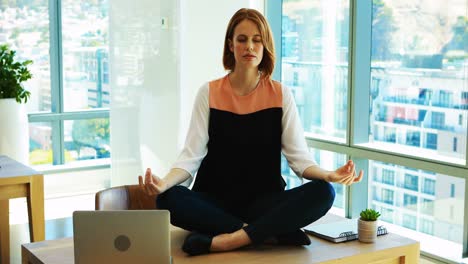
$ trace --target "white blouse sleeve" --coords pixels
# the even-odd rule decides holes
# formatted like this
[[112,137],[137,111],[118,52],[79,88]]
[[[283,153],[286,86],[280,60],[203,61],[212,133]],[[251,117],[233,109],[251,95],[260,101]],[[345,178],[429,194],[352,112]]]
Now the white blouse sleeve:
[[283,85],[282,84],[283,104],[282,131],[282,152],[286,158],[290,167],[294,171],[297,176],[301,177],[305,169],[311,166],[318,165],[308,150],[307,144],[305,140],[303,128],[301,124],[296,105],[290,89]]
[[179,168],[189,172],[192,177],[193,177],[199,168],[201,162],[207,153],[207,145],[209,137],[208,134],[209,110],[209,83],[205,83],[199,90],[195,99],[190,125],[188,130],[184,147],[177,160],[172,166],[172,168]]

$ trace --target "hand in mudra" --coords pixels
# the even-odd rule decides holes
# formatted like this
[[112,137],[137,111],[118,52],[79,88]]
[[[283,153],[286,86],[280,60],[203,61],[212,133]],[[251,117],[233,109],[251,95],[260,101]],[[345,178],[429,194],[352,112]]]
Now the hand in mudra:
[[151,168],[147,168],[145,175],[144,182],[143,184],[143,178],[140,174],[139,178],[139,182],[140,188],[142,188],[147,195],[154,196],[162,193],[167,190],[167,185],[165,181],[157,176],[151,173]]
[[346,185],[350,185],[354,183],[359,182],[362,180],[363,176],[363,170],[360,171],[358,176],[356,177],[355,165],[353,161],[349,160],[346,164],[336,170],[332,172],[328,175],[328,181],[331,182],[335,182],[340,183]]

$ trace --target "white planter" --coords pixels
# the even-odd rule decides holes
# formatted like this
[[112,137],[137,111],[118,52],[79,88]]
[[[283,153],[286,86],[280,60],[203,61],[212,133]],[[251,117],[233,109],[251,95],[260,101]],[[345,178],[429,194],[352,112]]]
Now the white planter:
[[29,137],[28,120],[25,105],[17,103],[15,99],[0,99],[0,155],[6,155],[24,164],[29,165]]
[[358,219],[358,237],[359,241],[366,243],[373,243],[376,241],[377,237],[377,221],[364,221],[360,219]]

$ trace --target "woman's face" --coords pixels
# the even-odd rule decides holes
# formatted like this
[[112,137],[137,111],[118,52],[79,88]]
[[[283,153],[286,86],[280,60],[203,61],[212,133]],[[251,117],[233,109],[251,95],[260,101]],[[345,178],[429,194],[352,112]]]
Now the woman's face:
[[259,29],[255,23],[248,19],[243,19],[236,27],[234,31],[233,38],[229,42],[230,51],[234,53],[234,57],[236,62],[236,68],[249,68],[253,67],[258,68],[258,66],[261,62],[263,57],[263,53],[264,47],[262,42],[262,38]]

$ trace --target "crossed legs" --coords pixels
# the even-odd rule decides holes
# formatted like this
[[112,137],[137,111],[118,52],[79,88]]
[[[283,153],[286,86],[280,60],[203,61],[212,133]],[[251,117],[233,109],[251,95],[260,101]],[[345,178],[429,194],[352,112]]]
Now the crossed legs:
[[183,248],[187,253],[194,255],[205,253],[209,251],[227,251],[251,244],[259,244],[272,237],[276,238],[281,243],[302,245],[310,243],[306,235],[299,229],[315,221],[324,215],[331,208],[335,195],[333,187],[324,181],[312,181],[301,186],[282,192],[263,196],[248,204],[241,205],[237,208],[228,210],[221,202],[206,194],[194,192],[182,186],[175,186],[158,196],[157,201],[158,208],[170,210],[171,216],[171,224],[193,232],[185,241]]

